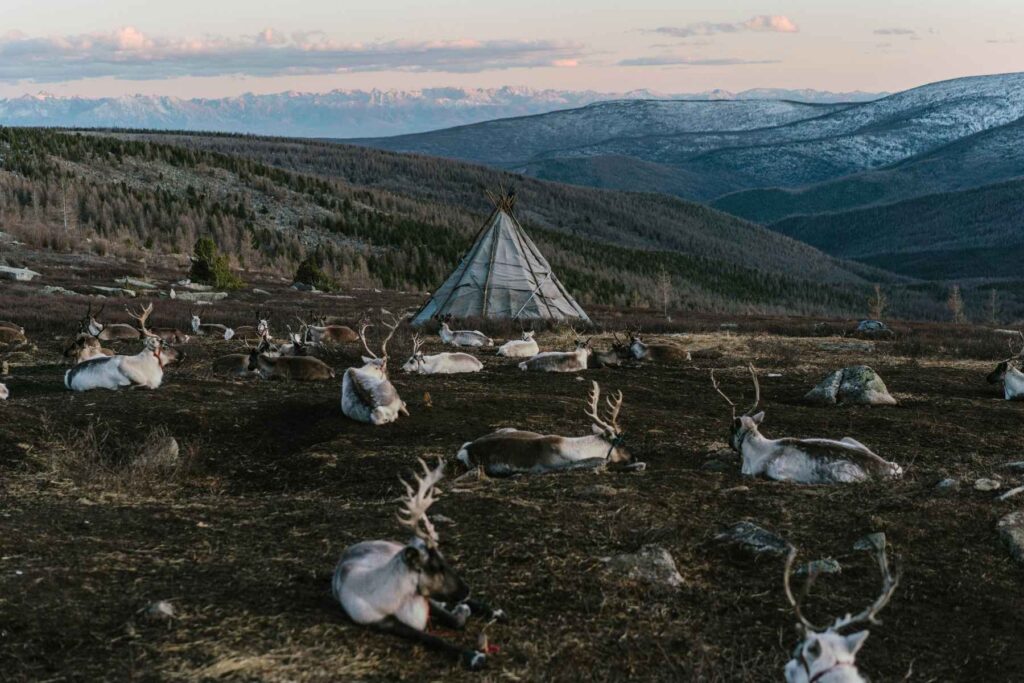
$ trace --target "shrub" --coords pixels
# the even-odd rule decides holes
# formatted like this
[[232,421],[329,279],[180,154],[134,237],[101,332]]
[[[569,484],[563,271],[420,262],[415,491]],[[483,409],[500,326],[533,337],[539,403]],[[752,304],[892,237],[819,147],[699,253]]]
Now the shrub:
[[309,256],[299,264],[295,275],[294,282],[312,286],[323,291],[331,291],[336,288],[336,283],[322,271],[315,257]]
[[197,283],[211,285],[218,289],[227,290],[240,289],[244,284],[240,278],[235,274],[231,270],[226,256],[220,254],[214,241],[209,237],[201,237],[196,242],[189,276],[192,281]]

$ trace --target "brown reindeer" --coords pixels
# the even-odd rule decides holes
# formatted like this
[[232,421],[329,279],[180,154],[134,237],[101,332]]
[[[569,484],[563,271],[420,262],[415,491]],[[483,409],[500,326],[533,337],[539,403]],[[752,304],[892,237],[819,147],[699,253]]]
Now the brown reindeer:
[[316,358],[305,356],[275,356],[268,353],[269,343],[264,341],[260,346],[250,352],[248,370],[258,372],[263,379],[288,379],[298,381],[320,381],[335,378],[335,371],[322,361]]
[[104,303],[94,315],[92,311],[92,306],[90,302],[87,312],[82,321],[81,330],[102,341],[119,340],[135,340],[140,338],[144,335],[134,326],[120,323],[104,324],[100,322],[99,317],[105,308]]

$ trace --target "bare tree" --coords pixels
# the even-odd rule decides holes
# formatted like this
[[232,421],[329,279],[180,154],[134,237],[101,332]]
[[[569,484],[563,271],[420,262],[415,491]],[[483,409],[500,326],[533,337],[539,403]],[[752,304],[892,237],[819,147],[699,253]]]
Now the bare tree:
[[993,287],[989,292],[989,297],[986,306],[986,313],[988,324],[995,326],[998,322],[999,305],[998,296],[998,291]]
[[955,284],[951,287],[947,303],[947,307],[952,315],[954,324],[962,324],[966,322],[966,317],[964,311],[964,303],[959,284]]
[[657,285],[663,309],[663,314],[666,320],[671,320],[669,313],[669,307],[673,294],[673,286],[671,277],[666,268],[662,265],[658,275]]
[[880,321],[888,305],[888,300],[879,284],[874,284],[874,294],[868,299],[869,311],[869,318]]

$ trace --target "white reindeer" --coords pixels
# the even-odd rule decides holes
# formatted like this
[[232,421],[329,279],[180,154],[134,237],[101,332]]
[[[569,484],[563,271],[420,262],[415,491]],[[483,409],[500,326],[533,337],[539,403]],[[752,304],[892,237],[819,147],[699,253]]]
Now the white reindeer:
[[440,327],[439,335],[443,343],[450,345],[461,347],[489,347],[494,345],[493,340],[479,331],[463,330],[452,331],[447,318]]
[[535,331],[524,331],[520,340],[510,340],[499,347],[496,355],[514,358],[529,358],[535,356],[540,352],[538,343],[534,339]]
[[192,310],[190,323],[193,334],[200,336],[213,336],[220,337],[226,340],[232,339],[235,333],[233,329],[221,324],[209,323],[202,323],[200,316]]
[[399,325],[399,321],[392,316],[392,323],[381,322],[390,331],[381,344],[381,357],[377,357],[368,347],[365,334],[370,324],[365,324],[361,327],[360,336],[368,356],[362,356],[364,364],[361,368],[350,367],[344,372],[341,393],[341,407],[343,414],[354,420],[379,426],[397,420],[400,414],[405,415],[409,414],[405,403],[389,380],[387,364],[388,358],[387,345]]
[[[1000,362],[992,373],[987,376],[987,381],[991,384],[1003,383],[1005,400],[1024,400],[1024,373],[1017,366],[1024,361],[1024,347],[1020,352]],[[1024,339],[1024,333],[1019,333]]]
[[445,352],[432,355],[424,355],[421,350],[423,343],[418,334],[413,336],[413,350],[412,355],[402,367],[404,372],[428,375],[437,374],[454,374],[479,372],[483,367],[483,363],[471,354],[457,352],[453,353]]
[[8,387],[4,384],[0,382],[0,400],[8,400],[10,395]]
[[731,407],[733,418],[730,436],[730,446],[742,456],[742,473],[751,476],[762,475],[774,480],[810,484],[852,483],[871,479],[900,478],[904,472],[899,465],[885,460],[854,439],[846,437],[841,440],[784,438],[780,439],[767,439],[758,430],[764,418],[764,412],[753,413],[760,401],[759,383],[753,365],[748,365],[755,389],[755,400],[750,409],[741,416],[736,417],[736,406],[720,389],[712,370],[711,375],[712,385]]
[[557,372],[564,373],[585,371],[588,367],[588,362],[592,352],[589,341],[577,340],[575,350],[570,352],[542,352],[518,364],[519,369],[523,371],[534,371]]
[[592,421],[592,434],[580,437],[564,437],[506,428],[464,444],[456,455],[457,459],[469,468],[482,467],[489,476],[507,476],[515,474],[536,474],[578,469],[594,469],[603,467],[629,471],[643,471],[646,467],[645,463],[635,461],[633,457],[623,446],[624,434],[618,423],[618,416],[624,399],[620,390],[614,400],[606,398],[607,412],[604,418],[599,416],[600,386],[593,381],[585,413]]
[[[416,475],[416,488],[402,481],[407,493],[399,517],[401,524],[413,533],[413,538],[405,544],[383,540],[361,542],[347,548],[337,564],[332,581],[332,592],[349,618],[357,624],[371,626],[413,641],[426,647],[443,652],[473,670],[482,668],[487,660],[484,652],[461,647],[425,632],[430,619],[447,628],[463,629],[468,617],[475,613],[487,619],[504,618],[503,612],[493,610],[484,604],[469,600],[470,589],[443,557],[438,548],[439,537],[426,512],[440,494],[435,484],[443,477],[444,461],[431,471],[423,460],[419,460],[423,470],[422,476]],[[444,603],[456,604],[450,612]]]
[[152,302],[137,315],[129,310],[129,315],[137,320],[145,340],[145,347],[142,352],[132,356],[124,355],[98,357],[78,364],[65,373],[65,386],[72,391],[85,391],[101,388],[113,390],[127,386],[136,386],[155,389],[161,385],[165,366],[181,359],[183,355],[165,344],[162,339],[151,333],[146,327],[146,321],[154,308]]
[[[802,641],[794,650],[793,657],[785,666],[784,672],[786,683],[868,683],[858,670],[855,659],[870,632],[864,627],[870,624],[880,624],[876,616],[889,602],[899,583],[898,573],[894,576],[889,567],[884,538],[876,547],[876,555],[882,576],[882,591],[873,604],[859,614],[837,618],[834,623],[826,628],[817,627],[803,616],[799,601],[793,594],[790,584],[790,577],[797,551],[791,546],[785,569],[784,584],[786,596],[793,607],[799,621],[798,628],[801,632]],[[861,626],[862,630],[845,635],[840,632],[853,626]],[[809,581],[813,580],[813,572]]]

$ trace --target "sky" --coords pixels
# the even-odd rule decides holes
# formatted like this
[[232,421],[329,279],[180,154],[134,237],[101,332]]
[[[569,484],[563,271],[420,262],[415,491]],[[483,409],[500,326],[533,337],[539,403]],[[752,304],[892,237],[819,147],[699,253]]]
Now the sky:
[[157,3],[145,0],[0,0],[0,98],[45,92],[93,97],[146,93],[187,97],[219,97],[293,90],[315,92],[343,89],[519,86],[618,93],[639,89],[676,93],[768,87],[850,91],[895,91],[957,76],[1024,71],[1024,3],[1020,0],[903,0],[721,2],[674,0],[505,0],[379,0],[352,2],[345,0],[177,0]]

